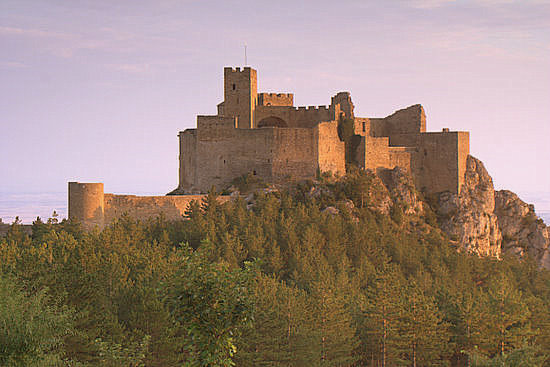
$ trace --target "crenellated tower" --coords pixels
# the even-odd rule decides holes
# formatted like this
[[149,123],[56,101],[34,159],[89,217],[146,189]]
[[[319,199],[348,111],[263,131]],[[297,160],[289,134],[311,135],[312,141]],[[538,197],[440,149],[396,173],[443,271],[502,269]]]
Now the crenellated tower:
[[231,67],[224,67],[224,101],[218,107],[218,114],[227,117],[237,117],[236,127],[241,128],[250,129],[255,128],[254,113],[257,102],[257,71],[247,66],[242,70],[238,67],[234,69]]

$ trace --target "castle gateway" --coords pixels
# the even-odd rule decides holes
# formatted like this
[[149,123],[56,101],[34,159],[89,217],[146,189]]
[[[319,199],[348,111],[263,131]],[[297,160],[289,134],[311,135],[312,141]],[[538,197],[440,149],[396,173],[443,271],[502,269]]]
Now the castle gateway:
[[[226,187],[237,177],[249,174],[257,175],[267,182],[280,182],[315,178],[321,172],[331,172],[336,175],[344,175],[346,171],[346,149],[349,161],[364,169],[379,169],[401,167],[411,173],[418,188],[429,193],[447,191],[458,193],[463,182],[469,148],[469,132],[450,132],[447,128],[440,132],[426,132],[426,119],[424,110],[421,105],[415,105],[398,111],[384,118],[355,117],[353,104],[349,92],[341,92],[332,97],[330,106],[294,107],[293,94],[281,93],[257,93],[257,71],[249,67],[243,69],[226,67],[224,71],[224,101],[217,105],[217,116],[197,116],[197,129],[188,129],[179,133],[179,184],[174,194],[205,193],[213,186],[219,189]],[[352,125],[354,135],[348,142],[349,146],[339,138],[338,126],[343,120]]]

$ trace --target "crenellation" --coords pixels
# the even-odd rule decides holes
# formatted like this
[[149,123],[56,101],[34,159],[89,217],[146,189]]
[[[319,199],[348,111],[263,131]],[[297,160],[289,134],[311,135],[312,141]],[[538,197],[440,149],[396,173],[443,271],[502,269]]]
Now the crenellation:
[[[257,93],[257,71],[249,67],[224,67],[224,100],[217,105],[217,115],[197,115],[197,128],[179,132],[179,184],[174,193],[188,195],[159,197],[138,197],[103,193],[103,184],[69,182],[69,215],[83,222],[87,228],[106,225],[124,211],[137,218],[146,218],[163,213],[171,219],[179,219],[190,201],[199,199],[213,187],[219,190],[226,188],[237,177],[249,174],[257,176],[266,182],[282,183],[294,180],[314,179],[319,173],[330,172],[336,175],[344,175],[348,164],[378,172],[399,166],[410,173],[419,189],[428,193],[450,192],[459,193],[463,183],[469,149],[469,133],[453,131],[444,127],[441,132],[426,132],[426,113],[420,104],[401,109],[386,117],[356,117],[350,92],[340,92],[333,96],[329,106],[293,106],[293,93]],[[353,123],[353,135],[347,143],[341,140],[338,132],[340,123]]]
[[[440,133],[426,132],[426,116],[423,107],[418,104],[399,110],[384,118],[354,117],[354,106],[349,92],[340,92],[332,97],[330,106],[292,106],[293,93],[256,93],[257,75],[255,69],[245,68],[249,76],[238,78],[241,84],[232,83],[236,80],[232,75],[233,69],[229,68],[224,81],[225,99],[220,105],[224,116],[209,118],[215,120],[198,124],[197,145],[194,153],[195,181],[191,184],[180,181],[179,189],[184,192],[191,190],[207,191],[212,184],[225,185],[234,178],[251,170],[262,173],[262,177],[267,180],[276,180],[286,168],[291,176],[314,176],[312,172],[329,168],[342,173],[345,162],[345,149],[336,132],[338,124],[343,119],[353,120],[355,150],[352,155],[356,165],[366,169],[391,168],[398,166],[410,171],[420,187],[429,192],[449,191],[458,192],[469,148],[467,133],[450,132],[447,128]],[[256,103],[250,106],[251,113],[231,112],[232,99],[242,85],[246,85],[244,99],[253,96]],[[238,132],[244,126],[251,130]],[[187,146],[193,146],[194,142],[188,142]],[[222,118],[234,117],[231,121]],[[259,139],[260,135],[270,138]],[[231,156],[231,161],[223,158]]]

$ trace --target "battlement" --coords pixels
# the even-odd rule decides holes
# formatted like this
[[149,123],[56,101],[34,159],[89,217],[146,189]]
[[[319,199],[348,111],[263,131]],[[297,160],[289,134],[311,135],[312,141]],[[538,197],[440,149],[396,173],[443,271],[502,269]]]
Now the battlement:
[[241,71],[241,68],[239,67],[234,67],[236,68],[230,67],[224,67],[224,74],[231,73],[250,73],[253,69],[250,67],[244,67]]
[[266,97],[265,96],[273,98],[278,97],[280,98],[285,97],[293,97],[293,93],[267,93],[263,92],[258,94],[260,96]]
[[293,106],[293,93],[258,93],[258,106]]

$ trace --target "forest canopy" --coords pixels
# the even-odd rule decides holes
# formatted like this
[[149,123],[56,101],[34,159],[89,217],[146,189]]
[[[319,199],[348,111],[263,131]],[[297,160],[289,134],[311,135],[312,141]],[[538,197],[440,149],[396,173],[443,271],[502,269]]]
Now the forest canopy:
[[370,197],[364,191],[370,180],[360,172],[328,187],[328,194],[310,195],[313,183],[303,183],[285,191],[256,192],[253,205],[240,199],[219,204],[213,191],[203,203],[193,202],[183,221],[169,222],[161,218],[140,222],[124,216],[102,230],[83,231],[77,222],[36,219],[28,236],[16,222],[0,240],[0,365],[13,366],[429,366],[469,365],[474,366],[550,366],[550,275],[529,260],[483,258],[459,252],[437,225],[437,219],[429,209],[423,216],[410,216],[401,205],[394,205],[389,215],[382,215],[366,205]]

